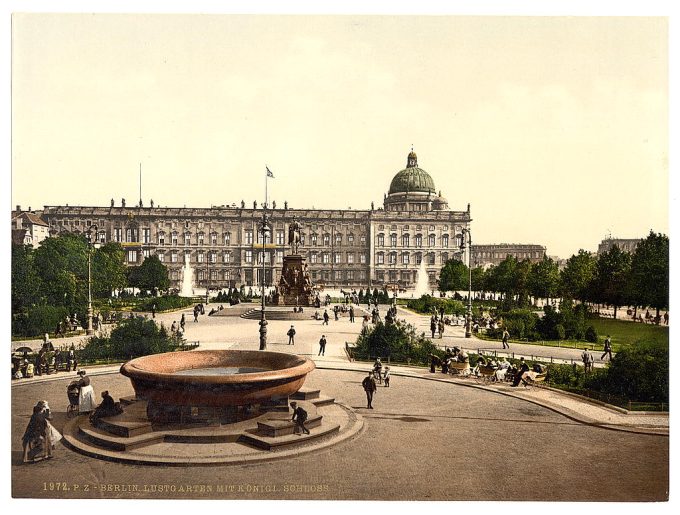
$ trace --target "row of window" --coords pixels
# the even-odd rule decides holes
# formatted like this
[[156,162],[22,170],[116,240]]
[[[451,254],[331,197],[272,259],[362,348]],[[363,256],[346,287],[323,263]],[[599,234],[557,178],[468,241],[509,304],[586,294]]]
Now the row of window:
[[[397,230],[397,226],[398,225],[394,224],[389,226],[389,230]],[[421,225],[415,225],[415,231],[419,231],[423,230]],[[435,225],[429,225],[429,231],[434,231],[436,230]],[[378,226],[378,230],[383,230],[385,229],[385,225],[381,224],[379,225]],[[411,226],[407,225],[405,225],[401,228],[404,230],[409,230]],[[443,225],[442,230],[446,231],[450,228],[449,227],[448,225]]]
[[[406,265],[411,264],[411,254],[407,252],[401,252],[401,263]],[[397,263],[397,252],[387,252],[388,264],[393,265]],[[434,252],[426,253],[426,264],[434,266],[436,257]],[[376,255],[376,264],[381,265],[385,264],[385,253],[379,251]],[[421,264],[423,257],[423,253],[417,253],[413,255],[414,262],[417,266]],[[443,252],[440,257],[441,265],[445,264],[449,257],[448,253]]]
[[[411,242],[410,234],[405,234],[401,236],[401,247],[409,247]],[[423,247],[423,235],[418,234],[413,237],[414,247]],[[436,247],[436,234],[430,234],[427,238],[427,243],[428,247]],[[385,246],[385,235],[381,233],[377,235],[376,240],[377,246],[380,247]],[[390,247],[397,247],[398,238],[397,234],[392,233],[389,237]],[[449,247],[449,235],[447,234],[442,235],[440,240],[441,246],[445,248]],[[458,247],[460,246],[462,241],[462,235],[458,235],[456,238]]]

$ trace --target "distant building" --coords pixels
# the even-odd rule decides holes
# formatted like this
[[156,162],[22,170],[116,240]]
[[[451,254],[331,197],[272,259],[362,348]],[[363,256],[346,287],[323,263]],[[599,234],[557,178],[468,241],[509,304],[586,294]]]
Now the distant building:
[[29,245],[35,248],[45,239],[49,236],[49,225],[42,219],[40,215],[30,210],[26,211],[22,211],[20,206],[16,205],[16,210],[12,212],[11,224],[11,231],[12,243],[20,245]]
[[611,250],[614,245],[618,246],[621,251],[624,251],[632,254],[641,240],[640,238],[634,239],[627,239],[606,237],[598,246],[597,255],[600,255]]
[[266,284],[278,284],[284,253],[290,252],[287,235],[290,223],[295,219],[302,226],[300,253],[306,256],[312,283],[333,288],[387,287],[414,288],[419,273],[426,275],[430,287],[436,287],[440,270],[449,258],[462,258],[460,247],[464,229],[468,229],[471,220],[469,204],[465,210],[451,211],[447,199],[437,192],[432,177],[418,165],[416,153],[408,154],[406,167],[393,177],[382,208],[366,210],[292,209],[285,202],[283,208],[271,206],[267,209],[269,235],[263,250],[261,228],[263,211],[256,203],[203,208],[175,208],[155,206],[151,203],[149,207],[120,205],[100,206],[45,206],[43,216],[49,224],[50,234],[83,233],[95,225],[97,242],[119,242],[125,250],[126,265],[140,265],[147,256],[156,255],[168,268],[172,287],[179,288],[187,271],[192,274],[192,285],[200,287],[256,286],[261,282],[264,259]]
[[480,267],[487,268],[492,265],[496,266],[509,256],[513,257],[520,261],[527,259],[533,263],[541,261],[546,254],[546,247],[534,244],[510,244],[503,243],[499,244],[494,244],[472,245],[472,267]]

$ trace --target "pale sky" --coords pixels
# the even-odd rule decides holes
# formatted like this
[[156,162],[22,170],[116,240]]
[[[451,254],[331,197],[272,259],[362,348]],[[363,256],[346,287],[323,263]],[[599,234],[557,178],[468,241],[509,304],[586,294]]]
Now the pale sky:
[[666,18],[645,17],[564,18],[396,16],[296,16],[15,14],[12,29],[12,204],[35,209],[57,204],[108,206],[111,198],[133,205],[139,201],[138,168],[142,162],[144,205],[203,207],[263,199],[265,163],[276,177],[269,181],[269,198],[293,207],[369,209],[371,201],[380,207],[393,175],[404,168],[411,145],[453,210],[463,210],[471,203],[473,243],[533,243],[545,245],[549,254],[567,258],[581,248],[595,250],[602,237],[644,238],[651,229],[668,234],[668,58]]

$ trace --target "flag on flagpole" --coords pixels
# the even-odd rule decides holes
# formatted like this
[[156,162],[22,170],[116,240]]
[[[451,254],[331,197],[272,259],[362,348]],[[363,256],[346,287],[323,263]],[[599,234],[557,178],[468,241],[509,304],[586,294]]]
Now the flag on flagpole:
[[268,177],[274,178],[274,176],[272,172],[271,172],[267,166],[266,167],[267,178]]

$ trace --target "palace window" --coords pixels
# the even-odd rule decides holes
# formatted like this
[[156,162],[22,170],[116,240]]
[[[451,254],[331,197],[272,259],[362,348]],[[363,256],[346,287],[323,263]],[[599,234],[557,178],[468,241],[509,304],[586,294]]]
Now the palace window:
[[142,242],[145,244],[149,244],[151,239],[150,236],[150,229],[148,228],[143,228],[142,231]]
[[422,253],[416,253],[415,256],[415,264],[420,265],[422,261]]
[[390,246],[392,247],[396,247],[397,245],[397,235],[395,234],[391,234],[390,237]]
[[354,273],[352,270],[348,270],[350,271],[347,271],[346,276],[347,280],[350,281],[354,280]]
[[210,277],[211,281],[216,281],[217,279],[217,271],[215,270],[211,270],[210,273]]
[[422,247],[423,241],[422,236],[421,234],[417,234],[415,237],[415,246],[418,247]]
[[359,260],[360,264],[366,264],[366,254],[362,253],[360,253],[359,256]]
[[173,232],[171,236],[172,237],[171,241],[173,246],[177,246],[178,244],[178,236],[176,232]]
[[340,245],[342,242],[342,236],[340,233],[336,233],[335,236],[335,243],[336,245]]
[[138,229],[134,228],[129,228],[127,229],[126,230],[126,241],[129,242],[138,242]]
[[231,261],[231,252],[228,251],[223,253],[223,263],[230,263]]
[[330,263],[330,253],[326,252],[322,253],[322,261],[325,265],[326,264]]
[[127,259],[128,263],[136,263],[137,261],[137,251],[135,250],[128,250],[127,255]]
[[231,272],[230,270],[226,270],[222,273],[224,274],[224,280],[227,281],[231,280]]
[[282,250],[277,250],[276,253],[276,262],[278,263],[282,263],[284,254]]
[[441,254],[441,264],[443,265],[448,261],[449,257],[448,258],[448,253],[445,252]]
[[362,245],[366,243],[366,237],[365,235],[361,235],[360,240],[360,242]]
[[350,245],[354,243],[354,235],[351,233],[347,235],[347,241]]
[[245,243],[248,245],[252,245],[253,241],[253,230],[251,229],[245,231]]
[[402,253],[402,264],[409,264],[410,260],[410,256],[409,253]]
[[156,254],[158,258],[161,263],[165,261],[165,253],[161,252]]
[[435,254],[433,251],[432,253],[428,253],[428,260],[427,264],[432,265],[436,264],[435,263]]
[[224,234],[224,244],[226,245],[230,245],[230,233],[228,232]]
[[354,263],[354,253],[350,252],[348,252],[347,255],[347,263],[352,264]]
[[216,246],[217,244],[217,233],[211,233],[211,244],[212,246]]
[[436,243],[436,237],[434,234],[430,234],[428,237],[428,246],[430,247],[434,247]]
[[334,263],[336,264],[340,264],[341,262],[341,254],[340,252],[336,252],[335,254],[334,252]]
[[209,252],[208,254],[208,258],[210,263],[216,263],[217,261],[217,253],[215,252]]
[[312,252],[311,254],[310,252],[310,262],[313,263],[317,263],[318,261],[318,256],[316,252]]
[[313,246],[317,246],[317,236],[316,234],[312,234],[311,237],[311,245]]
[[380,252],[376,254],[376,263],[380,265],[384,264],[384,253]]
[[164,232],[160,232],[158,235],[158,245],[165,245],[165,234]]
[[402,234],[402,246],[404,247],[408,247],[409,245],[410,238],[408,234],[404,234],[403,236]]
[[377,245],[380,246],[384,246],[384,236],[383,234],[379,234],[377,237]]
[[329,246],[330,244],[330,235],[328,234],[324,234],[323,237],[323,242],[324,246]]
[[442,235],[441,242],[443,247],[445,248],[449,246],[449,238],[448,234],[444,234],[446,235]]
[[172,252],[171,255],[171,262],[173,263],[177,263],[178,261],[178,253],[176,252]]
[[389,255],[389,264],[392,265],[392,264],[396,264],[397,259],[397,255],[395,252],[391,252]]
[[253,262],[253,259],[252,250],[246,250],[245,253],[245,263],[249,263],[249,264]]
[[185,246],[189,246],[190,245],[191,235],[190,233],[185,233],[184,238],[184,244]]
[[359,273],[359,280],[363,281],[366,280],[366,271],[362,270]]
[[199,251],[197,254],[197,262],[199,263],[203,263],[204,261],[204,253],[203,251]]
[[285,243],[284,235],[284,231],[277,231],[276,234],[276,244],[279,245],[284,245]]

